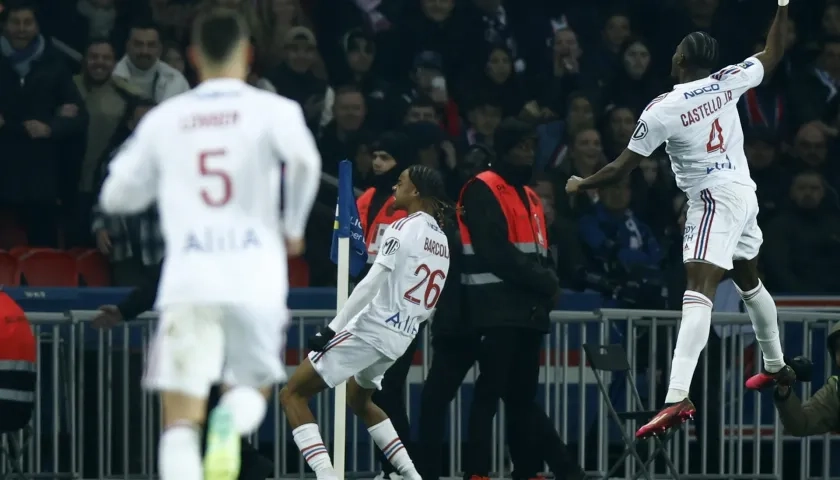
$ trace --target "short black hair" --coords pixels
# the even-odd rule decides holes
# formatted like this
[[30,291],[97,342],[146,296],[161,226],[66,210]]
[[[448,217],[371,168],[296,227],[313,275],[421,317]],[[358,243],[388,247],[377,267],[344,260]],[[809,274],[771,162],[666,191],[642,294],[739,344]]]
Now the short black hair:
[[85,54],[92,46],[96,45],[107,44],[113,49],[115,49],[114,45],[109,38],[102,36],[94,36],[89,39],[86,45],[85,50]]
[[711,70],[717,67],[719,55],[719,45],[716,39],[707,33],[700,31],[689,33],[683,40],[683,53],[685,60],[689,67],[705,70]]
[[408,108],[418,107],[425,108],[436,108],[436,105],[432,98],[425,94],[419,93],[411,98]]
[[21,11],[31,11],[36,18],[37,22],[38,12],[37,4],[31,0],[11,0],[6,3],[0,15],[0,19],[4,22],[9,19],[10,14]]
[[233,10],[220,8],[215,8],[199,14],[194,23],[192,30],[192,42],[210,62],[219,63],[226,61],[235,50],[240,41],[250,39],[250,33],[244,18],[237,12]]
[[137,30],[153,30],[158,33],[159,39],[162,35],[161,30],[152,20],[145,18],[131,22],[130,31]]

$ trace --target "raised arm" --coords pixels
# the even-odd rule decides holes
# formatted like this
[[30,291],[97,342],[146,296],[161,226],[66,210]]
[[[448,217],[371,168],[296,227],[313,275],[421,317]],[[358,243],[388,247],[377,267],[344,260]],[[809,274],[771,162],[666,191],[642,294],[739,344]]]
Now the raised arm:
[[778,0],[778,8],[773,22],[769,30],[764,50],[753,57],[761,62],[766,75],[772,72],[780,62],[785,52],[788,11],[788,6],[789,0]]

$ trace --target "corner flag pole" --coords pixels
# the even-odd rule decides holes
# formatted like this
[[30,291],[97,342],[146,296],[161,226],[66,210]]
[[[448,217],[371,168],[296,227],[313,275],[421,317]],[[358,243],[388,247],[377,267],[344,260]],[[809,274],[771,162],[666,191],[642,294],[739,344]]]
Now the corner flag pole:
[[[346,381],[334,388],[334,426],[333,431],[334,467],[339,480],[344,480],[345,476],[346,413]],[[349,293],[349,267],[350,239],[346,237],[338,237],[337,287],[336,311],[341,310],[348,299]]]

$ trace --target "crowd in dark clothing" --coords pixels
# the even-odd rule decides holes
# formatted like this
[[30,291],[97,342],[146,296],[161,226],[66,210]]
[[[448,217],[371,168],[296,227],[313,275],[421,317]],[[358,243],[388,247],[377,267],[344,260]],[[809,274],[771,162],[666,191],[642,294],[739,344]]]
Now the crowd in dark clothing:
[[[442,170],[452,200],[458,199],[462,185],[494,150],[494,132],[503,118],[516,117],[532,124],[537,132],[536,174],[532,180],[545,206],[556,273],[563,287],[585,287],[585,271],[612,279],[680,263],[678,219],[685,197],[676,190],[664,152],[644,162],[625,184],[569,198],[562,188],[570,175],[588,175],[622,151],[644,106],[672,85],[668,72],[673,48],[687,32],[705,30],[719,39],[722,65],[738,62],[761,47],[775,4],[753,0],[722,2],[718,0],[579,2],[575,1],[429,0],[254,0],[153,1],[139,0],[82,0],[56,5],[35,1],[36,16],[16,14],[15,1],[6,0],[0,56],[0,200],[3,210],[0,249],[22,243],[52,247],[95,246],[112,260],[117,285],[135,285],[164,253],[155,227],[138,220],[106,219],[92,210],[106,164],[147,108],[196,84],[185,50],[191,20],[200,7],[217,4],[239,9],[249,21],[256,54],[249,82],[299,101],[321,150],[325,174],[336,176],[338,161],[352,159],[357,188],[373,186],[371,147],[383,131],[400,129],[413,161]],[[830,0],[793,3],[784,66],[741,99],[739,108],[746,135],[746,151],[761,203],[761,225],[766,231],[762,265],[768,288],[785,293],[837,293],[840,286],[822,265],[840,263],[837,247],[839,168],[832,159],[837,152],[840,69],[840,5]],[[309,230],[308,266],[311,286],[334,284],[335,272],[327,257],[335,188],[325,181]]]

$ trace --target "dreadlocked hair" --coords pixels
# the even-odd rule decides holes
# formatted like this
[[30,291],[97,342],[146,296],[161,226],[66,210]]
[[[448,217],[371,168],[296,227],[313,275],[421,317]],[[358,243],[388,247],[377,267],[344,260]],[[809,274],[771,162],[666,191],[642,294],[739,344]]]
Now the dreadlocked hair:
[[698,69],[708,70],[712,70],[718,65],[719,48],[717,40],[705,32],[697,31],[687,35],[683,41],[683,45],[685,58],[688,64]]
[[434,211],[434,216],[441,228],[445,231],[456,211],[455,206],[448,200],[442,175],[438,170],[422,165],[415,164],[408,168],[408,177],[419,193],[420,198],[430,201],[433,205]]

